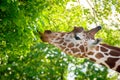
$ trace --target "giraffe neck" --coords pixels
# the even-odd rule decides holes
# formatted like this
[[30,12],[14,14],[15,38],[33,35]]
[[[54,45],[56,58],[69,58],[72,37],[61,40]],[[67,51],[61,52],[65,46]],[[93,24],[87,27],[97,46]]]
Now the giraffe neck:
[[[86,45],[86,47],[82,45],[76,44],[74,44],[70,42],[70,44],[64,43],[64,42],[62,39],[59,41],[55,43],[59,43],[59,46],[58,44],[54,44],[54,45],[58,47],[64,52],[73,56],[83,58],[87,58],[93,61],[94,62],[105,66],[118,72],[120,72],[120,48],[115,47],[107,45],[108,44],[100,44],[94,47],[91,47],[89,50]],[[52,44],[54,43],[50,43]]]
[[97,46],[95,47],[97,48],[92,49],[86,53],[88,59],[89,59],[99,64],[101,64],[109,68],[118,71],[116,72],[120,72],[120,48],[115,47],[107,45],[108,44],[101,44]]

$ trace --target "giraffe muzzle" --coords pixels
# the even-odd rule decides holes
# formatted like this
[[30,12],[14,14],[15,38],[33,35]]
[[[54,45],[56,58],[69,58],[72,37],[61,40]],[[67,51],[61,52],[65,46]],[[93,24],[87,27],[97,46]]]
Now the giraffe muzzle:
[[52,32],[53,31],[47,30],[45,30],[44,33],[42,33],[40,37],[43,42],[49,42],[50,38],[52,38],[52,34],[51,36]]
[[46,30],[44,31],[46,32],[42,33],[38,31],[37,30],[38,34],[39,32],[40,38],[43,42],[48,42],[48,38],[47,34],[50,34],[52,32],[50,30]]

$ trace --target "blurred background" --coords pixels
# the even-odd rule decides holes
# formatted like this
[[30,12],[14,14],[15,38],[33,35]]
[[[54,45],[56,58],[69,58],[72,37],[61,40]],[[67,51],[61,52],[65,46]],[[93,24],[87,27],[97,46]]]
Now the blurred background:
[[88,30],[97,26],[100,25],[102,26],[102,30],[97,33],[96,37],[102,38],[102,42],[111,45],[115,46],[120,47],[120,0],[0,0],[0,80],[117,80],[119,77],[117,73],[100,65],[94,63],[86,59],[76,58],[69,55],[67,55],[52,45],[46,44],[48,43],[43,43],[40,39],[40,37],[37,31],[44,32],[45,29],[49,30],[63,32],[68,32],[72,30],[74,26],[81,26]]

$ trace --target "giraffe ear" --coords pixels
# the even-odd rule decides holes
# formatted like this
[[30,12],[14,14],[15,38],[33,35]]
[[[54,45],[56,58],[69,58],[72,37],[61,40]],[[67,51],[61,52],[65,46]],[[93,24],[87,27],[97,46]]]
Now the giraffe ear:
[[89,31],[87,32],[93,36],[100,30],[101,30],[101,26],[97,26],[97,27],[92,29]]
[[73,32],[76,32],[74,33],[78,32],[82,32],[84,29],[81,27],[77,27],[75,26],[73,30]]

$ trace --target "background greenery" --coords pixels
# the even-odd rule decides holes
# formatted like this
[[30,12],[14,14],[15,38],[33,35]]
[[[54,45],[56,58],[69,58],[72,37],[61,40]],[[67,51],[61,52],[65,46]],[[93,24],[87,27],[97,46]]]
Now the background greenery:
[[[70,0],[1,0],[0,3],[0,80],[67,80],[70,73],[74,73],[74,79],[77,80],[116,80],[117,78],[117,74],[112,75],[108,76],[109,71],[106,67],[98,66],[94,64],[88,60],[75,58],[71,56],[65,54],[55,47],[51,45],[41,42],[41,41],[37,32],[37,30],[44,32],[44,30],[49,29],[55,31],[65,31],[67,32],[72,30],[74,26],[82,26],[87,30],[92,23],[97,21],[101,24],[103,28],[96,36],[102,38],[104,43],[108,43],[108,44],[116,46],[120,46],[120,40],[119,33],[120,35],[120,30],[119,26],[120,18],[118,17],[120,12],[120,0],[92,0],[94,5],[94,9],[96,13],[96,20],[94,19],[94,15],[89,11],[91,10],[82,6],[75,6],[73,4],[70,6],[74,6],[71,9],[66,9],[66,6]],[[108,18],[114,13],[116,13],[113,15],[115,20]],[[116,30],[110,29],[114,27],[116,28]],[[104,20],[108,20],[109,25],[106,21]],[[114,11],[113,11],[112,7],[114,7]],[[73,78],[73,76],[70,77]]]

